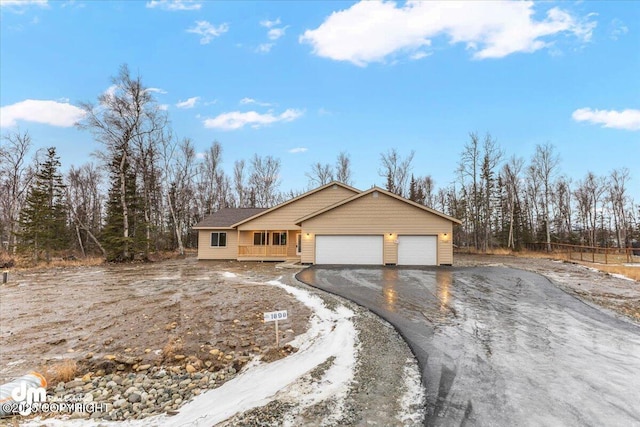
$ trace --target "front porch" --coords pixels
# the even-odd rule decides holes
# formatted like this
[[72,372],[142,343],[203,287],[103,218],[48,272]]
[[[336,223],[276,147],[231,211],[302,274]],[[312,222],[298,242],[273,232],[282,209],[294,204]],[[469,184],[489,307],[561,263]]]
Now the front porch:
[[299,248],[300,242],[300,232],[295,230],[276,230],[254,231],[242,231],[238,230],[238,255],[237,259],[240,261],[300,261],[300,255]]

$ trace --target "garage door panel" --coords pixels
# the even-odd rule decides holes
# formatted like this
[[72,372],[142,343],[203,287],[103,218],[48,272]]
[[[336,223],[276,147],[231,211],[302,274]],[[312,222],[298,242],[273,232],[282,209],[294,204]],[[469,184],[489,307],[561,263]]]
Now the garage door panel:
[[316,238],[316,264],[343,264],[366,265],[379,265],[383,264],[383,237],[368,235],[364,236],[350,235],[318,235]]
[[437,236],[404,235],[406,236],[398,236],[398,265],[437,265]]

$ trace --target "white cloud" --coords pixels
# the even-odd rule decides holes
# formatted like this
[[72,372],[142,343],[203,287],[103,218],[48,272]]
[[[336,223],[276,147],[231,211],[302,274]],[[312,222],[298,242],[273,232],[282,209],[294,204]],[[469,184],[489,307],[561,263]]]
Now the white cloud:
[[611,110],[593,110],[590,108],[581,108],[573,112],[572,115],[573,120],[580,122],[588,122],[594,124],[600,124],[604,127],[610,128],[630,130],[640,130],[640,110],[632,109],[626,109],[621,111]]
[[202,36],[200,40],[200,44],[209,44],[213,38],[217,37],[225,33],[229,30],[229,26],[226,22],[216,27],[207,21],[196,21],[196,25],[192,28],[187,29],[186,32],[197,34]]
[[276,40],[280,38],[285,35],[286,29],[289,27],[287,26],[280,28],[274,28],[270,29],[267,33],[268,38],[271,40]]
[[287,151],[290,153],[295,154],[299,153],[303,153],[309,150],[305,147],[295,147],[297,148],[293,148]]
[[36,100],[28,99],[17,103],[0,108],[0,127],[11,127],[17,125],[17,121],[25,121],[46,124],[59,127],[71,127],[78,121],[84,117],[85,113],[83,110],[66,102],[60,102],[49,100]]
[[518,52],[533,52],[554,44],[546,39],[552,36],[571,34],[582,41],[589,41],[596,23],[587,19],[581,20],[557,7],[548,10],[544,19],[534,20],[534,3],[530,1],[496,2],[480,1],[459,2],[449,1],[408,1],[402,7],[393,2],[362,1],[347,9],[333,13],[316,29],[305,31],[298,41],[312,45],[314,55],[364,66],[372,62],[382,62],[390,55],[405,52],[410,54],[431,43],[431,38],[438,36],[447,36],[451,44],[462,43],[473,52],[474,59],[499,58]]
[[169,105],[167,104],[162,104],[158,105],[159,110],[163,111],[167,111],[169,109]]
[[260,44],[256,50],[256,52],[261,53],[269,53],[271,49],[274,45],[273,43],[263,43],[265,44]]
[[146,8],[159,8],[163,10],[172,11],[195,10],[200,10],[202,6],[201,2],[197,0],[151,0],[146,3]]
[[278,19],[272,21],[268,20],[264,20],[260,22],[260,25],[267,28],[271,28],[281,23],[280,18],[276,18]]
[[197,101],[201,98],[197,96],[195,97],[191,97],[184,101],[179,101],[176,105],[176,107],[183,109],[187,109],[194,108],[197,102]]
[[413,60],[419,60],[432,55],[432,53],[430,52],[418,51],[410,55],[410,59]]
[[247,97],[240,99],[240,104],[242,105],[253,104],[266,107],[273,105],[270,103],[258,101],[252,98]]
[[[261,21],[260,24],[262,26],[268,28],[267,35],[268,39],[272,41],[276,41],[285,35],[286,31],[289,26],[279,27],[275,27],[281,24],[280,18],[276,18],[278,19],[272,21],[268,20]],[[261,53],[269,53],[275,43],[262,43],[256,48],[256,52]]]
[[114,96],[118,88],[118,86],[116,85],[111,85],[104,91],[104,95],[105,95],[110,98]]
[[0,0],[0,7],[6,7],[10,10],[19,13],[24,12],[24,9],[29,6],[34,5],[42,7],[48,7],[48,0]]
[[204,126],[207,128],[214,128],[224,130],[233,130],[240,129],[248,125],[254,128],[258,128],[278,122],[290,122],[302,116],[304,112],[294,109],[288,109],[279,115],[275,115],[271,112],[262,114],[255,111],[243,112],[236,111],[221,114],[214,118],[204,119]]
[[167,91],[160,88],[150,87],[152,88],[147,88],[146,91],[154,93],[165,94],[167,94]]
[[196,158],[199,159],[205,159],[206,157],[206,153],[204,152],[200,152],[196,153]]
[[611,21],[610,26],[609,37],[613,40],[618,40],[622,36],[629,32],[629,28],[619,19],[616,18]]

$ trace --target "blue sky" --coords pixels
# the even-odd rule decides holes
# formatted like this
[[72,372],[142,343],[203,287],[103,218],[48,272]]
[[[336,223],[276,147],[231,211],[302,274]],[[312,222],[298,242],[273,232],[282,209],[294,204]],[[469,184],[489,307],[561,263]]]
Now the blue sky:
[[640,201],[640,61],[640,1],[543,2],[302,2],[98,1],[26,1],[0,0],[0,115],[2,131],[28,130],[37,146],[57,146],[64,166],[84,164],[98,147],[90,133],[72,127],[79,118],[78,103],[94,100],[110,86],[110,79],[124,62],[154,91],[157,102],[167,108],[176,135],[191,138],[202,152],[216,139],[222,144],[225,169],[230,172],[234,161],[257,153],[282,159],[282,190],[305,188],[311,163],[333,163],[340,150],[351,154],[356,187],[364,188],[385,183],[378,175],[380,153],[394,147],[404,156],[415,149],[414,175],[431,175],[439,188],[455,180],[454,172],[469,132],[490,133],[508,154],[530,159],[536,144],[552,143],[561,157],[561,172],[577,181],[590,171],[603,176],[615,168],[627,167],[632,171],[631,192]]

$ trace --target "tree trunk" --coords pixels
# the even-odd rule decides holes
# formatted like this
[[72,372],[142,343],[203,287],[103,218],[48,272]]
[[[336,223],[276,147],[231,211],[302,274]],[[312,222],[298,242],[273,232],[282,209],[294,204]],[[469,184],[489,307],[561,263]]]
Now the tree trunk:
[[124,259],[129,259],[129,227],[128,208],[126,198],[126,180],[125,172],[126,156],[126,152],[123,150],[122,158],[120,164],[119,172],[120,178],[120,185],[121,193],[120,197],[123,214],[123,236],[125,240],[123,247],[123,255]]
[[75,228],[78,241],[82,254],[83,258],[86,258],[86,255],[85,250],[83,245],[81,236],[78,225],[76,224]]
[[170,192],[168,194],[168,203],[174,226],[174,228],[178,245],[178,249],[180,256],[184,256],[184,248],[180,228],[177,221],[174,208],[173,203]]

